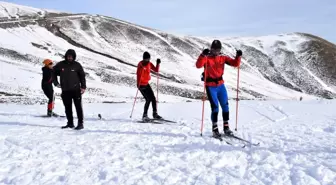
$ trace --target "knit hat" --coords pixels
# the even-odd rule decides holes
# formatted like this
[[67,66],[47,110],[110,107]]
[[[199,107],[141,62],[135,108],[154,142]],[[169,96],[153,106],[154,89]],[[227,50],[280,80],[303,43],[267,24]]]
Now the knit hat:
[[143,59],[150,59],[150,55],[147,51],[143,53]]
[[53,63],[52,60],[48,59],[45,59],[43,62],[44,65],[47,66]]

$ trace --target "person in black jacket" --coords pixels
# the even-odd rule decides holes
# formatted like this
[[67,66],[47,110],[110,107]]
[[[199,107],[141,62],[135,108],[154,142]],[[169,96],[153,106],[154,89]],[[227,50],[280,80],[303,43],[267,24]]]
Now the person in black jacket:
[[[76,110],[78,119],[78,126],[74,129],[79,130],[84,128],[83,123],[82,95],[85,91],[86,87],[86,83],[85,74],[82,65],[76,61],[76,52],[72,49],[70,49],[65,53],[64,60],[56,64],[54,68],[53,78],[55,86],[61,88],[62,92],[61,96],[65,107],[65,111],[67,119],[68,120],[67,125],[61,128],[74,128],[73,116],[72,107],[72,101],[73,99]],[[57,78],[57,77],[60,76],[60,85]]]
[[47,112],[47,116],[51,117],[53,115],[54,101],[54,92],[52,82],[53,84],[52,75],[52,71],[53,73],[52,67],[53,69],[53,64],[52,60],[48,59],[46,59],[43,61],[44,67],[42,67],[42,77],[41,86],[44,93],[47,96],[48,100]]

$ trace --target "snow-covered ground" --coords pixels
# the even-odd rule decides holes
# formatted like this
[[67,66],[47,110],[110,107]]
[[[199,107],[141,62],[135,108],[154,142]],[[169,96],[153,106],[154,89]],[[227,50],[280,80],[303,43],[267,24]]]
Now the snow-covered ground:
[[[85,122],[85,129],[80,131],[59,129],[66,123],[66,118],[43,118],[37,117],[46,113],[46,105],[26,105],[0,104],[0,184],[24,185],[29,184],[74,184],[78,185],[97,184],[197,184],[201,185],[210,184],[228,184],[233,185],[238,184],[251,185],[259,184],[296,185],[333,185],[336,181],[336,101],[317,100],[311,101],[293,101],[279,100],[277,101],[240,101],[239,110],[238,135],[254,142],[260,142],[260,146],[242,148],[238,145],[231,146],[210,137],[211,125],[209,121],[209,105],[206,101],[206,119],[203,137],[200,136],[201,102],[183,103],[160,103],[158,107],[161,115],[168,119],[178,121],[178,123],[162,124],[151,124],[137,123],[136,121],[142,114],[143,102],[137,102],[133,118],[129,118],[132,107],[132,103],[114,104],[84,104]],[[231,114],[231,128],[235,128],[235,102],[230,102]],[[58,100],[54,111],[60,114],[64,112],[62,104]],[[97,113],[102,113],[104,120],[97,120]]]

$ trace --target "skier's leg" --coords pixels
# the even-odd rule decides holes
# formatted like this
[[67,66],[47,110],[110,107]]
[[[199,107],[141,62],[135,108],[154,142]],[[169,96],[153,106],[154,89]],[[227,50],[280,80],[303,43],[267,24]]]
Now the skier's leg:
[[152,108],[153,118],[158,119],[162,117],[158,115],[157,108],[156,99],[153,91],[150,85],[149,85],[147,93],[148,95],[148,100],[149,98],[151,105],[152,103]]
[[220,87],[219,85],[218,94],[218,99],[220,103],[222,109],[223,123],[223,129],[225,134],[227,134],[231,135],[232,133],[229,128],[229,109],[228,96],[226,88],[224,84],[223,83]]
[[145,99],[146,102],[145,103],[144,108],[143,117],[146,117],[147,119],[148,115],[148,111],[150,103],[151,102],[148,94],[148,86],[150,85],[148,85],[144,87],[141,87],[139,90]]
[[209,100],[211,108],[211,113],[212,127],[214,135],[218,136],[219,134],[217,122],[218,122],[218,113],[219,109],[218,104],[217,91],[217,87],[208,87],[207,85],[206,90],[207,96]]
[[225,122],[229,121],[229,109],[228,96],[226,88],[223,83],[220,87],[219,85],[218,94],[217,93],[218,97],[218,98],[221,108],[222,108],[223,120]]
[[48,98],[47,113],[48,116],[51,116],[53,107],[53,92],[54,94],[52,87],[46,86],[45,86],[42,88],[44,93],[47,97]]
[[78,124],[76,128],[74,129],[81,129],[85,128],[83,126],[83,114],[82,99],[82,95],[79,89],[78,91],[74,91],[73,94],[74,105],[75,105],[77,115],[78,119]]
[[66,126],[65,126],[61,128],[66,128],[70,127],[72,128],[74,127],[72,111],[72,95],[71,91],[63,91],[61,96],[62,98],[62,99],[65,109],[66,116],[68,121]]

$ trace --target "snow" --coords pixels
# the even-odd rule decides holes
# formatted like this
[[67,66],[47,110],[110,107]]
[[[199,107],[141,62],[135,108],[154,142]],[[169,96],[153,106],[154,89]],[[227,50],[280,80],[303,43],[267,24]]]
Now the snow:
[[[140,60],[144,51],[150,51],[154,64],[156,58],[161,58],[161,64],[160,73],[168,77],[182,80],[186,82],[182,84],[160,78],[160,84],[168,86],[178,87],[182,89],[203,91],[203,82],[199,79],[203,69],[196,69],[195,64],[197,56],[186,53],[190,48],[178,43],[184,41],[198,48],[205,47],[204,43],[211,43],[213,38],[181,36],[170,35],[168,39],[161,36],[164,32],[129,23],[124,21],[103,16],[87,15],[81,14],[49,18],[55,25],[62,26],[60,30],[70,38],[83,45],[98,52],[107,54],[120,59],[135,66]],[[8,67],[16,73],[5,75],[15,76],[17,86],[11,87],[15,91],[20,86],[26,86],[30,92],[37,92],[35,96],[41,95],[40,84],[40,71],[41,66],[37,64],[42,62],[46,57],[56,61],[62,60],[59,54],[64,54],[67,49],[71,48],[76,50],[79,61],[92,79],[87,80],[92,88],[107,92],[105,97],[101,97],[91,94],[97,102],[103,99],[120,99],[131,102],[136,91],[135,86],[129,88],[129,84],[122,85],[121,89],[114,89],[121,85],[103,82],[101,77],[96,73],[103,71],[109,74],[135,80],[135,67],[129,66],[112,59],[72,45],[68,42],[50,32],[46,28],[36,25],[28,25],[23,27],[13,27],[0,30],[1,38],[0,47],[18,52],[23,55],[30,55],[37,58],[24,61],[17,61],[7,56],[0,56],[0,67]],[[280,55],[273,52],[278,48],[297,53],[301,46],[307,39],[297,34],[288,34],[286,35],[274,35],[259,37],[229,38],[222,38],[224,54],[234,57],[235,49],[243,46],[250,46],[266,54],[275,61],[275,66],[285,66],[286,60],[286,55]],[[265,78],[257,68],[247,62],[243,56],[242,64],[249,66],[249,70],[240,70],[240,87],[246,90],[241,93],[241,98],[258,99],[297,99],[301,97],[315,99],[316,97],[292,90],[272,82]],[[8,13],[13,16],[20,13],[34,17],[45,10],[22,6],[4,2],[0,2],[3,9],[0,14]],[[234,93],[237,80],[237,68],[226,66],[224,77],[229,93]],[[302,78],[306,76],[311,77],[311,84],[321,84],[321,88],[332,92],[336,91],[330,84],[323,82],[311,71],[303,69]],[[33,80],[29,80],[29,84],[21,84],[26,77],[22,74],[29,75]],[[3,80],[8,77],[0,78],[0,82],[9,88],[11,84]],[[294,83],[291,78],[284,75],[284,79],[295,87]],[[166,101],[173,100],[166,94],[167,98],[161,100]],[[106,71],[106,67],[113,68],[117,70]],[[43,46],[43,49],[32,45],[37,44]],[[24,68],[15,69],[19,65],[23,66],[25,62]],[[138,38],[133,36],[139,32]],[[127,89],[127,94],[121,91]],[[110,27],[103,27],[107,23]],[[0,90],[7,87],[0,86]],[[256,97],[255,93],[262,96]],[[8,64],[2,64],[5,60]],[[279,42],[283,44],[278,46]]]
[[309,75],[313,77],[320,85],[321,83],[321,86],[325,89],[326,89],[331,92],[335,92],[333,88],[330,87],[326,84],[319,78],[315,75],[310,70],[305,67],[302,68],[305,69]]
[[[295,184],[299,185],[314,184],[330,185],[335,184],[336,178],[336,113],[334,109],[336,101],[317,100],[311,101],[297,101],[279,100],[275,101],[240,101],[239,108],[239,118],[237,135],[254,142],[261,142],[260,146],[241,148],[238,141],[235,146],[228,145],[223,142],[210,138],[211,130],[209,103],[206,102],[204,131],[202,138],[200,134],[201,102],[187,103],[159,103],[159,113],[168,119],[179,122],[159,125],[134,122],[142,115],[143,102],[137,102],[133,118],[129,118],[132,107],[132,103],[112,104],[84,104],[85,122],[85,129],[80,131],[59,129],[66,123],[66,118],[45,118],[37,117],[46,113],[46,105],[30,105],[0,104],[0,184],[98,184],[242,184]],[[64,112],[62,103],[58,99],[54,111],[60,114]],[[235,112],[231,110],[231,129],[235,128]],[[104,120],[97,120],[97,113],[102,113]],[[235,102],[230,102],[230,109],[235,111]]]
[[[57,62],[63,59],[58,54],[64,54],[68,48],[76,49],[78,60],[88,74],[87,83],[88,89],[84,96],[85,129],[80,131],[59,129],[66,123],[66,118],[43,118],[39,116],[46,114],[46,105],[37,105],[0,104],[0,184],[192,184],[314,184],[333,185],[336,181],[336,114],[334,110],[336,101],[318,100],[313,96],[298,92],[276,84],[264,78],[259,69],[252,66],[243,58],[243,63],[251,69],[240,71],[240,87],[248,91],[240,93],[239,98],[255,98],[249,91],[262,94],[268,99],[279,99],[271,101],[239,101],[238,135],[252,142],[260,142],[261,146],[241,148],[241,143],[233,141],[236,145],[232,146],[211,138],[210,107],[207,101],[205,107],[204,137],[200,137],[201,115],[201,102],[189,99],[167,94],[160,93],[158,107],[160,115],[178,123],[156,124],[142,124],[135,121],[141,117],[144,102],[139,92],[133,117],[129,119],[135,95],[137,91],[135,87],[117,81],[116,84],[104,82],[97,72],[103,71],[111,75],[135,80],[135,68],[118,62],[112,59],[75,46],[50,32],[45,28],[34,24],[22,27],[0,28],[0,47],[17,52],[23,56],[36,57],[27,59],[18,59],[4,54],[0,56],[0,98],[4,97],[2,92],[22,95],[27,98],[46,99],[40,87],[42,61],[47,57]],[[183,52],[187,49],[177,45],[160,35],[164,32],[101,16],[73,15],[65,17],[70,26],[62,27],[61,31],[74,40],[92,49],[121,59],[131,64],[137,64],[145,50],[151,51],[153,59],[162,58],[161,72],[188,82],[182,84],[160,78],[160,84],[167,85],[183,89],[203,91],[203,85],[200,79],[201,69],[196,69],[195,65],[196,57]],[[233,57],[236,48],[250,46],[269,56],[279,67],[284,65],[286,56],[275,52],[278,48],[295,53],[296,58],[300,58],[300,45],[308,40],[298,34],[287,34],[258,37],[232,38],[220,38],[224,44],[224,53]],[[23,16],[43,16],[47,11],[4,2],[0,2],[0,18],[19,18]],[[230,99],[236,96],[237,69],[226,66],[224,76]],[[303,64],[299,64],[305,75],[310,77],[324,89],[335,92],[335,87],[322,80]],[[203,47],[205,42],[212,42],[213,38],[180,36],[175,38],[186,40],[199,48]],[[56,113],[64,114],[64,110],[60,97],[60,89],[56,88]],[[118,32],[116,36],[98,26],[102,21],[114,26]],[[235,128],[235,101],[230,101],[231,130]],[[152,37],[138,35],[144,38],[141,42],[134,38],[131,31],[143,30]],[[81,28],[81,21],[89,19],[86,30]],[[97,113],[103,114],[103,120],[97,120]],[[103,104],[104,101],[111,102],[128,102],[122,103]],[[152,76],[151,84],[156,84],[156,77]],[[106,70],[107,66],[118,70]],[[167,50],[176,51],[170,55]],[[53,17],[54,22],[61,17]],[[42,45],[44,49],[32,45]],[[295,101],[302,97],[304,101]],[[156,45],[162,41],[164,45]]]
[[0,1],[0,18],[4,17],[9,18],[19,18],[23,16],[35,16],[37,15],[41,16],[45,14],[46,12],[55,13],[61,13],[61,12],[53,10],[41,9],[25,6],[15,4],[6,2]]
[[[57,54],[64,54],[68,48],[72,48],[76,50],[79,62],[81,62],[85,70],[96,79],[88,80],[89,86],[87,87],[98,88],[110,93],[106,93],[107,99],[122,98],[126,101],[132,101],[137,89],[128,87],[116,89],[118,85],[105,83],[96,75],[96,71],[105,70],[105,68],[102,64],[113,67],[121,71],[120,72],[114,71],[109,73],[135,78],[134,74],[136,69],[133,67],[122,64],[114,60],[88,51],[84,49],[73,46],[61,38],[54,35],[45,28],[34,25],[30,26],[4,29],[0,29],[0,34],[4,36],[0,43],[0,47],[14,50],[23,54],[27,54],[38,57],[34,62],[34,65],[29,64],[30,61],[18,61],[2,56],[0,61],[1,68],[8,68],[11,74],[2,74],[2,76],[7,75],[12,75],[19,80],[14,83],[26,86],[33,92],[38,92],[35,96],[41,95],[40,85],[41,71],[42,66],[35,63],[42,63],[43,59],[50,58],[55,61],[59,61],[63,59]],[[268,98],[283,99],[297,99],[301,96],[307,98],[315,98],[313,97],[275,84],[267,80],[256,71],[245,71],[241,70],[240,78],[241,82],[241,87],[264,95]],[[187,62],[175,63],[162,59],[161,73],[165,73],[187,81],[187,84],[181,84],[165,80],[160,78],[160,84],[164,84],[187,89],[202,91],[203,89],[200,79],[201,69],[196,69],[195,62],[189,59],[179,57]],[[94,33],[91,36],[87,33],[81,30],[78,22],[74,20],[75,29],[71,31],[67,29],[62,30],[69,34],[80,35],[78,42],[86,43],[87,46],[92,48],[97,51],[108,53],[121,58],[130,63],[135,64],[141,59],[141,55],[126,51],[130,48],[136,49],[133,44],[126,44],[127,50],[114,47],[102,39],[92,25],[90,33]],[[229,92],[234,93],[236,85],[237,69],[227,66],[225,70],[224,76]],[[26,75],[33,76],[28,84],[20,84],[26,79]],[[0,82],[10,87],[12,83],[6,82],[5,78],[0,78]],[[41,49],[33,46],[32,42],[46,47],[48,49]],[[247,93],[242,93],[240,97],[251,98],[255,98]],[[22,68],[17,68],[17,65],[22,65],[23,62],[27,64]],[[98,102],[104,99],[93,95]],[[162,101],[170,101],[171,98],[163,98]],[[10,61],[11,64],[3,64],[3,61]],[[121,89],[128,89],[126,95]],[[157,58],[154,53],[152,58]],[[35,72],[29,75],[29,71]],[[155,83],[153,79],[152,83]]]

